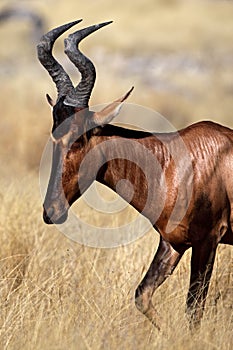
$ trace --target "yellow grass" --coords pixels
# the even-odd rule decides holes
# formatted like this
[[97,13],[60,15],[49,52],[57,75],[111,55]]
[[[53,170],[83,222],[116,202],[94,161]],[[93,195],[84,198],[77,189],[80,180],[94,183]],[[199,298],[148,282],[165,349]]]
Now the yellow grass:
[[40,215],[40,200],[34,175],[29,175],[22,181],[17,180],[9,188],[8,193],[2,197],[0,217],[4,224],[1,230],[0,266],[1,272],[1,314],[0,318],[1,330],[1,348],[14,349],[114,349],[118,348],[143,349],[151,347],[181,349],[229,349],[232,342],[232,250],[229,246],[219,248],[203,323],[199,331],[191,336],[184,314],[188,282],[190,253],[186,254],[176,271],[155,294],[154,301],[162,318],[162,329],[164,334],[159,333],[135,308],[133,298],[134,290],[150,261],[157,246],[157,235],[152,231],[141,239],[127,246],[114,249],[95,249],[82,246],[67,239],[53,227],[46,227],[42,222]]
[[[39,189],[38,171],[41,155],[49,134],[51,123],[50,110],[44,98],[46,91],[56,97],[56,91],[46,72],[40,67],[35,55],[35,45],[31,42],[29,24],[16,21],[0,25],[1,48],[0,53],[1,84],[0,191],[1,204],[0,213],[0,305],[0,349],[7,349],[177,349],[230,349],[232,345],[233,254],[232,247],[223,246],[219,247],[202,326],[196,334],[190,334],[184,313],[186,296],[188,288],[190,251],[184,256],[177,270],[155,293],[154,302],[162,318],[161,334],[134,307],[134,291],[149,265],[157,246],[158,234],[152,230],[139,240],[126,246],[113,249],[94,249],[72,242],[53,227],[46,226],[42,220],[42,207]],[[138,1],[67,1],[50,1],[22,2],[46,16],[49,28],[77,18],[84,18],[83,26],[111,19],[115,23],[90,37],[82,47],[86,54],[92,57],[97,67],[98,76],[92,99],[92,105],[109,101],[123,94],[132,84],[136,86],[130,102],[156,109],[178,128],[206,117],[233,127],[232,113],[233,107],[233,65],[224,63],[225,57],[233,57],[233,4],[229,1]],[[124,74],[118,65],[135,56],[153,57],[159,53],[165,56],[181,54],[201,59],[209,68],[207,74],[192,74],[184,70],[164,72],[163,77],[167,82],[171,82],[179,89],[172,91],[155,89],[142,77],[143,73],[135,71]],[[82,201],[77,206],[86,220],[101,225],[104,221],[103,217],[85,207]],[[79,77],[68,62],[62,58],[62,43],[57,43],[56,52],[76,82]],[[0,10],[11,2],[3,0],[0,4]],[[119,224],[127,219],[119,216]],[[128,218],[135,213],[130,210]]]

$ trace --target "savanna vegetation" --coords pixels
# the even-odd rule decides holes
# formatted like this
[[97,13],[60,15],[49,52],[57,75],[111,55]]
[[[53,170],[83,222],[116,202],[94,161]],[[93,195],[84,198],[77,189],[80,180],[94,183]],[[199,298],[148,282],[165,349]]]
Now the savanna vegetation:
[[[153,229],[141,238],[128,245],[110,249],[90,248],[70,240],[54,227],[45,225],[42,220],[42,202],[39,186],[39,171],[41,155],[48,139],[52,121],[49,107],[45,100],[45,93],[50,93],[55,99],[56,93],[54,85],[37,60],[34,38],[31,34],[31,24],[27,19],[13,19],[0,23],[1,48],[0,52],[1,100],[0,143],[0,196],[1,200],[0,215],[0,349],[165,349],[231,349],[233,341],[232,329],[233,325],[233,247],[223,246],[219,247],[202,325],[196,332],[190,333],[185,314],[185,300],[188,288],[190,252],[185,255],[175,272],[155,293],[154,302],[162,318],[161,325],[162,331],[158,332],[134,307],[134,291],[150,263],[158,243],[158,235]],[[82,49],[95,63],[97,70],[97,79],[91,102],[92,105],[108,102],[120,96],[133,85],[136,86],[129,102],[152,108],[166,117],[177,129],[202,119],[210,119],[233,128],[233,1],[187,1],[177,0],[93,1],[59,0],[17,1],[0,0],[0,12],[7,6],[27,7],[39,13],[45,20],[45,30],[79,18],[84,18],[79,27],[112,19],[114,23],[88,38],[82,45]],[[117,218],[103,217],[80,200],[76,208],[86,221],[105,226],[107,220],[114,220],[109,225],[121,224],[135,217],[136,213],[127,208],[127,215],[121,215]],[[80,76],[63,55],[63,43],[61,39],[56,46],[56,55],[72,76],[75,82]]]

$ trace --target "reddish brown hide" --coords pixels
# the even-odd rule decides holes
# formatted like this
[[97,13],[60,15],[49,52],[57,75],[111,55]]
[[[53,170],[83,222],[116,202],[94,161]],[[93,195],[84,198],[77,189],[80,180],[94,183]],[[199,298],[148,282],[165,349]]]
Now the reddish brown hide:
[[[120,180],[124,179],[130,182],[134,189],[133,196],[126,186],[117,189],[119,194],[148,219],[160,234],[160,244],[150,267],[136,291],[135,298],[137,308],[148,317],[151,322],[159,328],[159,320],[152,303],[153,293],[173,271],[187,248],[192,248],[190,285],[187,298],[187,312],[192,326],[200,322],[203,312],[218,243],[233,244],[232,222],[233,188],[233,130],[211,122],[201,122],[190,126],[176,133],[154,134],[122,128],[108,124],[118,113],[123,103],[130,93],[132,89],[123,97],[115,101],[98,113],[89,110],[88,103],[95,80],[95,69],[91,61],[84,56],[78,49],[79,42],[88,35],[110,22],[85,28],[69,36],[65,41],[65,52],[81,73],[82,78],[77,87],[73,87],[70,77],[52,56],[53,44],[60,35],[79,21],[75,21],[57,28],[43,36],[38,46],[38,58],[54,80],[58,90],[58,98],[55,104],[48,95],[48,101],[53,107],[53,161],[50,179],[44,204],[44,221],[48,224],[65,222],[69,208],[96,179],[115,191]],[[82,166],[88,156],[90,162]],[[91,152],[95,155],[90,159]]]

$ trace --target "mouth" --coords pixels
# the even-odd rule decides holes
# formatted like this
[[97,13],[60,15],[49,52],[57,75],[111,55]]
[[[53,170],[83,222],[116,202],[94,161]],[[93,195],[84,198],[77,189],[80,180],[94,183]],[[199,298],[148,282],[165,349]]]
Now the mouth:
[[44,209],[43,215],[43,219],[45,223],[49,225],[54,224],[62,224],[66,221],[68,216],[68,212],[66,212],[59,217],[57,218],[53,218],[54,214],[52,210],[48,211],[48,212]]

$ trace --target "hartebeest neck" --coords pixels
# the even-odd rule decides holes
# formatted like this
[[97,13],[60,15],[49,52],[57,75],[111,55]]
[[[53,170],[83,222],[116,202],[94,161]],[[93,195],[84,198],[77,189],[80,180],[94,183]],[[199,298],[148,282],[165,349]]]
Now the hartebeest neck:
[[111,125],[108,125],[100,130],[97,140],[104,158],[103,165],[98,175],[97,180],[115,191],[128,202],[137,210],[142,213],[153,223],[157,220],[166,200],[166,182],[164,172],[169,167],[170,161],[169,153],[163,143],[153,134],[146,132],[126,129]]

